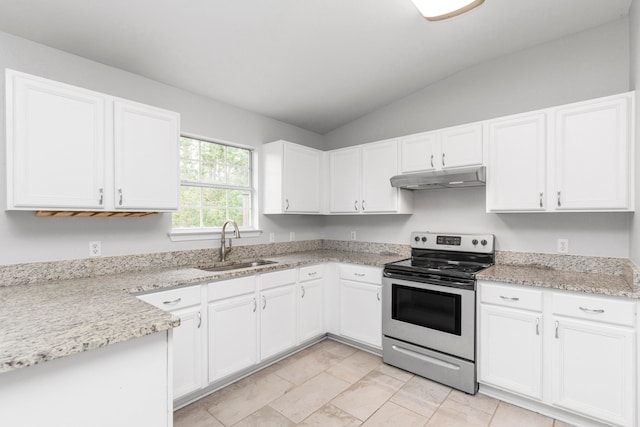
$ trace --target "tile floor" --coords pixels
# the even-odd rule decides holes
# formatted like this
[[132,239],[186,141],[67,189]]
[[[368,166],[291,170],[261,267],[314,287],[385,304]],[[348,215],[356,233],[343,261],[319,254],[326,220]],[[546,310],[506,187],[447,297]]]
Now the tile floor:
[[565,427],[569,424],[478,394],[472,396],[384,364],[381,358],[331,340],[325,340],[240,381],[175,412],[174,427],[245,426],[350,426],[392,426],[501,427]]

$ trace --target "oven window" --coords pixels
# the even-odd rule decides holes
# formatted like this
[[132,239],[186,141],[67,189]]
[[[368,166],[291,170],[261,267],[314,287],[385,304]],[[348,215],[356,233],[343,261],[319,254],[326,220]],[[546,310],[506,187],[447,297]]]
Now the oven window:
[[460,336],[461,332],[461,295],[393,284],[392,289],[392,319]]

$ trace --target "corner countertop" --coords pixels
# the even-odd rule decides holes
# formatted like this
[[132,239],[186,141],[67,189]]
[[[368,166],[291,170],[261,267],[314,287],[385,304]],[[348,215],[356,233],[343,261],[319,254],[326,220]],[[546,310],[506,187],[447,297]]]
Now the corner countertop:
[[167,288],[202,283],[326,262],[339,262],[381,267],[386,263],[403,259],[401,255],[325,250],[310,251],[263,257],[278,263],[274,264],[222,272],[209,272],[194,268],[167,269],[64,280],[49,281],[24,285],[0,286],[0,369],[1,373],[121,342],[179,326],[179,319],[138,299],[132,294]]
[[590,272],[589,273],[550,268],[543,266],[497,264],[477,274],[477,279],[520,285],[572,291],[620,297],[640,298],[640,293],[633,285],[627,276],[618,271],[613,274],[606,274]]

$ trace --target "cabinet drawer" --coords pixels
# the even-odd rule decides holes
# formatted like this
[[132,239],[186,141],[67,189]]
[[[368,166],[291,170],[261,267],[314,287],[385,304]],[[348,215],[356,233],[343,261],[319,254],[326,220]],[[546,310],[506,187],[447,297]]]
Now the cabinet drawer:
[[527,289],[515,286],[491,284],[487,283],[481,283],[481,302],[503,306],[541,312],[543,305],[543,296],[542,291],[531,289]]
[[197,285],[152,293],[138,296],[138,298],[163,310],[167,311],[171,311],[182,308],[200,304],[201,300],[201,286]]
[[554,293],[552,306],[553,314],[572,317],[582,319],[628,326],[634,326],[636,314],[636,302],[628,300],[622,300],[605,298],[593,296]]
[[299,268],[299,281],[302,282],[319,279],[323,277],[323,272],[324,270],[322,265],[315,265],[309,266]]
[[339,269],[340,271],[340,278],[348,280],[376,284],[382,284],[382,271],[380,268],[357,265],[340,265]]
[[287,269],[289,270],[284,270],[266,273],[260,275],[260,289],[263,290],[272,288],[284,285],[296,283],[296,273],[295,269]]
[[255,276],[248,276],[239,278],[214,282],[208,284],[208,301],[214,301],[250,293],[255,292],[255,284],[256,286]]

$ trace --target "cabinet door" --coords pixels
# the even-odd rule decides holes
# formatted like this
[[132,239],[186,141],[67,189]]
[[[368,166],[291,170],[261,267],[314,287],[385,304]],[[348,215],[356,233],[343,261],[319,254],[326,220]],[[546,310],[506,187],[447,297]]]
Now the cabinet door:
[[105,179],[104,174],[105,151],[104,147],[105,107],[105,97],[100,94],[63,84],[7,71],[7,130],[8,208],[75,209],[90,209],[95,210],[103,208]]
[[173,381],[174,399],[178,398],[202,387],[202,349],[203,337],[202,318],[199,305],[197,306],[174,311],[171,313],[181,318],[181,323],[179,327],[173,329]]
[[344,336],[370,345],[376,347],[381,347],[381,340],[382,336],[381,327],[381,286],[340,279],[340,334]]
[[323,279],[318,279],[304,282],[299,285],[299,312],[298,310],[299,338],[300,342],[322,335],[324,333],[323,314],[324,307],[323,300]]
[[209,359],[209,383],[257,363],[257,302],[254,293],[234,298],[209,303],[208,310],[208,329],[209,339],[208,343]]
[[361,208],[360,205],[360,149],[357,147],[354,148],[344,149],[329,152],[329,188],[330,192],[329,199],[330,204],[329,208],[331,213],[359,213]]
[[634,341],[634,333],[632,329],[564,318],[554,317],[554,327],[552,374],[552,404],[618,425],[633,426],[635,394],[635,375],[636,371]]
[[361,207],[363,213],[394,212],[398,210],[398,189],[391,186],[390,179],[392,176],[397,175],[398,169],[398,145],[396,140],[378,143],[362,145],[362,188]]
[[439,160],[443,169],[467,166],[482,165],[483,159],[482,124],[473,124],[446,129],[441,132],[441,148],[442,152]]
[[321,209],[321,152],[313,149],[293,144],[284,144],[283,181],[284,191],[284,207],[284,212],[319,213]]
[[628,96],[620,98],[583,103],[577,106],[556,109],[555,120],[555,157],[556,198],[554,196],[556,209],[627,209],[629,205],[629,169],[630,165],[629,150],[630,142]]
[[295,285],[289,285],[260,292],[260,301],[261,306],[260,317],[260,352],[262,361],[282,351],[292,348],[296,345],[296,289]]
[[541,314],[520,310],[511,309],[481,304],[481,318],[479,338],[480,355],[479,372],[479,382],[488,384],[540,400],[542,396],[542,347]]
[[177,210],[179,202],[179,118],[178,114],[145,105],[117,99],[114,103],[115,206],[116,209]]
[[400,143],[401,159],[401,173],[410,173],[414,172],[435,170],[438,162],[440,162],[438,133],[433,132],[409,136],[401,139]]
[[546,164],[546,143],[545,114],[541,113],[502,120],[493,121],[488,123],[489,144],[488,149],[487,211],[539,211],[545,209]]

